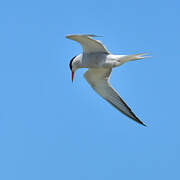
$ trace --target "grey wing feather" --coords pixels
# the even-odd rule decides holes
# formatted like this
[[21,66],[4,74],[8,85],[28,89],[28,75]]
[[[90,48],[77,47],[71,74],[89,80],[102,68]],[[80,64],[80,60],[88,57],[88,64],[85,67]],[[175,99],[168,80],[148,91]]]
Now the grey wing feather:
[[109,52],[106,48],[100,41],[90,38],[91,37],[99,37],[99,36],[87,34],[81,35],[75,34],[71,34],[73,35],[67,35],[66,38],[76,41],[81,44],[84,53],[97,53],[97,52],[109,54]]
[[84,76],[85,78],[94,90],[107,101],[118,110],[133,120],[140,124],[144,126],[147,126],[141,121],[140,121],[128,106],[122,99],[119,95],[111,86],[108,82],[109,76],[112,70],[113,69],[89,69],[85,72]]

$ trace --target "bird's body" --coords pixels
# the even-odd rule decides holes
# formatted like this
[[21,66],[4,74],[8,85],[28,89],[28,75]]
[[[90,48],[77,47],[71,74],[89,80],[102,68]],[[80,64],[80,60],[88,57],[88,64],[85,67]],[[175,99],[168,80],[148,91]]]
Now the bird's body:
[[106,100],[117,109],[130,118],[143,125],[145,125],[145,124],[141,122],[126,104],[121,98],[117,92],[112,88],[108,81],[112,70],[112,68],[119,66],[126,62],[133,60],[143,59],[144,54],[124,55],[114,55],[109,52],[100,41],[95,40],[90,38],[91,37],[97,37],[94,35],[67,35],[66,37],[70,39],[74,40],[78,42],[82,45],[83,49],[83,53],[76,56],[71,60],[70,64],[70,68],[72,71],[72,78],[73,80],[74,73],[77,69],[82,68],[87,68],[89,69],[85,72],[84,77],[94,90],[102,97]]
[[122,64],[123,64],[123,58],[127,55],[116,55],[101,53],[94,53],[88,54],[82,53],[84,54],[79,54],[77,57],[76,55],[77,61],[80,64],[76,65],[80,68],[111,68],[116,67]]
[[142,55],[144,55],[144,52],[143,54],[129,55],[117,55],[101,53],[92,53],[86,54],[88,53],[83,53],[76,56],[74,61],[78,63],[75,63],[75,64],[77,68],[113,68],[119,66],[128,61],[132,60],[143,59]]

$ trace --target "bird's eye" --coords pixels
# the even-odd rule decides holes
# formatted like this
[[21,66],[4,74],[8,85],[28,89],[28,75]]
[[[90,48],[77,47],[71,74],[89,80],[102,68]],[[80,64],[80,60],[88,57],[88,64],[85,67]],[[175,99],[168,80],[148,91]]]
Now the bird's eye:
[[77,61],[73,64],[78,65],[79,63],[79,61]]

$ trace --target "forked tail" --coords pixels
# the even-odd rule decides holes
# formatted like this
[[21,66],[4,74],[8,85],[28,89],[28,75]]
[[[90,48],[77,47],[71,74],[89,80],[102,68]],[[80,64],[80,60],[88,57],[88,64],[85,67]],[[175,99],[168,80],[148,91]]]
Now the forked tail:
[[148,54],[146,53],[138,53],[140,54],[128,55],[123,58],[124,63],[125,62],[126,62],[130,61],[143,59],[148,57],[152,57],[150,56],[144,56]]

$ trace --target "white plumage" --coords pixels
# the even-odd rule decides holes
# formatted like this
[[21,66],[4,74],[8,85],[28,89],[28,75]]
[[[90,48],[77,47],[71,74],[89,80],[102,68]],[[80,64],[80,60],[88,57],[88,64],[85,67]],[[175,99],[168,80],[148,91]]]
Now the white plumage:
[[84,73],[84,77],[94,90],[102,97],[113,106],[121,112],[133,120],[145,126],[145,124],[136,117],[136,116],[122,99],[119,95],[111,86],[108,81],[112,70],[112,68],[116,67],[124,63],[132,60],[136,60],[143,59],[145,54],[144,53],[140,54],[128,55],[112,55],[100,41],[95,40],[89,37],[99,37],[95,35],[67,35],[66,38],[76,41],[80,43],[83,49],[83,53],[73,58],[70,63],[70,67],[72,71],[72,78],[73,80],[74,72],[79,68],[88,68],[88,70]]

